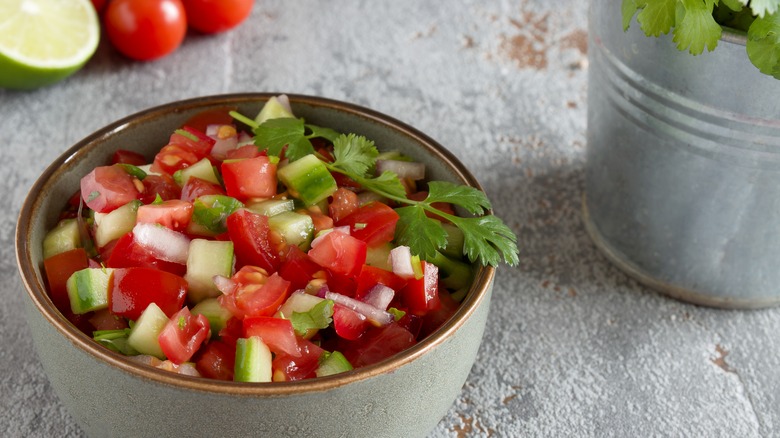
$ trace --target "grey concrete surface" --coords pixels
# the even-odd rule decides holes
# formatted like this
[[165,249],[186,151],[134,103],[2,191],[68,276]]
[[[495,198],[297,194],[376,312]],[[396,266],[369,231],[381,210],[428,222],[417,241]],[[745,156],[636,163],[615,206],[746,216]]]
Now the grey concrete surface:
[[54,86],[30,92],[0,91],[0,171],[6,208],[0,212],[0,288],[0,436],[81,436],[81,432],[53,394],[34,352],[23,314],[24,297],[14,260],[13,237],[17,213],[31,184],[50,161],[88,133],[128,114],[177,99],[232,92],[261,91],[320,95],[367,106],[412,124],[445,145],[467,165],[486,188],[498,214],[519,234],[521,265],[499,269],[489,322],[477,361],[459,397],[431,435],[435,437],[650,436],[768,437],[780,434],[780,310],[724,311],[697,307],[668,299],[637,284],[610,264],[592,245],[582,224],[580,207],[584,164],[587,74],[587,2],[577,0],[453,1],[266,1],[257,2],[250,20],[232,32],[214,36],[190,35],[178,52],[156,62],[138,63],[121,58],[104,41],[95,57],[78,74]]

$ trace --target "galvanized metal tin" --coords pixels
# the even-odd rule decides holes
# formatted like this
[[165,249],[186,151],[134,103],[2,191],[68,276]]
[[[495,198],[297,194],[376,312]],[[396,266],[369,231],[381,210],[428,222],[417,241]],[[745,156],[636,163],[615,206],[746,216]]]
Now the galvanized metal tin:
[[658,39],[644,36],[635,20],[626,33],[622,28],[620,3],[610,0],[593,0],[590,11],[587,163],[584,205],[585,223],[594,242],[612,261],[642,283],[681,300],[704,305],[731,308],[761,308],[780,304],[780,81],[759,73],[745,55],[744,37],[727,31],[715,51],[696,56],[678,51],[669,34]]

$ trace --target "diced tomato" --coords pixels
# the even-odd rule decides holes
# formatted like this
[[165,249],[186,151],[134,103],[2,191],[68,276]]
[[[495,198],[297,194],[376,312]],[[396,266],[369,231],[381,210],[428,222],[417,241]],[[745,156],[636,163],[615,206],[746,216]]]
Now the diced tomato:
[[356,368],[369,365],[381,361],[412,346],[416,343],[415,337],[406,329],[397,323],[393,322],[385,326],[372,329],[365,333],[362,337],[355,341],[340,343],[340,350],[349,362]]
[[291,321],[286,319],[266,316],[259,316],[257,317],[248,317],[243,320],[243,333],[245,338],[255,336],[259,336],[274,354],[284,354],[295,357],[300,357],[301,353]]
[[141,154],[136,152],[125,150],[120,149],[115,152],[112,158],[111,164],[129,164],[137,166],[141,166],[147,164],[147,159]]
[[150,174],[142,181],[144,188],[144,192],[142,193],[141,200],[144,204],[149,204],[155,201],[158,196],[163,200],[179,199],[181,190],[170,175],[166,174],[156,175]]
[[221,167],[222,175],[228,196],[243,200],[250,198],[268,198],[276,195],[277,189],[276,164],[271,163],[269,157],[261,155],[254,158],[242,159],[234,161],[230,160],[222,163]]
[[114,315],[108,308],[94,312],[88,320],[90,324],[94,327],[94,330],[117,330],[127,328],[128,326],[127,320],[121,317]]
[[184,230],[190,222],[193,212],[193,204],[182,200],[173,199],[157,204],[153,204],[143,205],[138,208],[136,219],[137,223],[156,223],[164,226],[170,229],[178,231]]
[[309,341],[297,338],[301,354],[297,357],[283,354],[277,355],[272,362],[273,376],[273,381],[292,381],[315,377],[315,372],[319,365],[320,358],[324,352],[322,348]]
[[405,286],[407,281],[390,271],[372,266],[368,265],[363,265],[357,280],[357,284],[355,298],[360,299],[369,291],[378,284],[384,285],[398,292]]
[[326,281],[330,290],[352,298],[356,297],[355,296],[357,284],[357,278],[353,275],[338,274],[332,271],[327,271]]
[[116,166],[101,166],[92,170],[91,172],[81,179],[80,186],[82,196],[87,206],[91,209],[101,213],[107,213],[133,200],[138,199],[140,194],[133,181],[133,179],[123,168]]
[[158,173],[164,173],[172,176],[176,171],[190,166],[198,162],[201,158],[196,153],[185,146],[174,144],[168,144],[161,149],[156,155],[151,167],[152,171]]
[[166,357],[173,363],[178,364],[189,361],[201,345],[209,336],[210,328],[208,319],[202,314],[196,315],[192,315],[188,307],[184,307],[173,315],[163,329],[158,338],[161,348]]
[[325,214],[316,206],[312,206],[306,210],[302,210],[302,212],[308,214],[312,218],[314,229],[314,233],[316,234],[323,230],[330,229],[334,227],[334,222],[332,218]]
[[[452,299],[448,292],[440,290],[438,295],[441,304],[438,309],[429,312],[422,317],[421,324],[419,331],[419,335],[423,337],[427,336],[440,327],[456,312],[459,306],[459,303]],[[406,316],[410,316],[408,313]]]
[[[397,321],[398,324],[408,330],[416,339],[420,339],[419,335],[421,331],[423,323],[423,319],[421,317],[408,313],[407,313]],[[432,312],[428,315],[426,317],[438,312],[437,310],[436,312]]]
[[208,126],[215,124],[230,124],[234,123],[234,119],[229,113],[229,112],[237,109],[233,107],[226,107],[201,112],[195,115],[187,121],[184,125],[205,133]]
[[239,268],[246,265],[257,266],[273,273],[279,264],[279,254],[275,252],[269,239],[269,229],[268,217],[254,213],[245,209],[239,209],[228,217],[226,221],[229,236],[234,244],[234,250],[236,257],[236,266]]
[[259,156],[268,155],[261,151],[260,151],[256,145],[251,144],[245,145],[226,152],[226,160],[237,159],[242,159],[255,158]]
[[361,337],[366,331],[370,324],[365,316],[339,304],[335,304],[333,311],[333,321],[334,329],[339,337],[349,340],[355,340]]
[[271,316],[275,313],[288,297],[290,292],[290,282],[282,278],[276,273],[269,276],[264,270],[253,266],[243,266],[232,278],[239,286],[231,293],[222,295],[218,298],[220,303],[236,317],[241,318],[256,316]]
[[169,144],[174,145],[180,145],[188,149],[196,154],[201,159],[209,154],[215,142],[215,140],[209,137],[202,131],[189,126],[185,126],[180,130],[186,132],[186,135],[175,131],[170,137]]
[[115,268],[144,267],[159,269],[179,276],[183,276],[186,270],[186,265],[161,260],[153,255],[147,250],[135,243],[132,231],[118,239],[106,262],[107,267]]
[[218,335],[221,341],[232,347],[234,351],[236,346],[236,341],[243,336],[243,327],[242,320],[236,317],[231,317],[227,322],[225,326],[219,331]]
[[76,248],[50,257],[44,260],[44,268],[49,288],[48,288],[50,297],[55,306],[64,314],[71,313],[70,302],[67,292],[66,285],[68,278],[75,272],[89,267],[88,258],[86,252],[83,248]]
[[210,342],[200,349],[196,356],[195,363],[196,368],[202,376],[209,378],[229,381],[233,381],[235,362],[235,347],[219,340]]
[[344,233],[337,231],[332,231],[321,237],[315,246],[308,253],[312,260],[321,266],[326,268],[337,274],[355,277],[359,274],[360,270],[366,259],[367,248],[364,242]]
[[138,319],[149,304],[154,303],[169,317],[181,309],[184,303],[188,287],[187,283],[182,277],[156,269],[140,267],[131,268],[115,269],[110,280],[108,299],[109,303],[109,308],[114,314],[134,320]]
[[371,202],[361,207],[351,214],[336,222],[336,226],[349,226],[351,235],[365,242],[370,247],[374,247],[392,241],[394,237],[396,225],[399,219],[399,215],[392,208],[381,202]]
[[180,198],[181,200],[189,202],[194,202],[198,197],[206,195],[224,195],[226,194],[220,185],[195,177],[190,177],[182,188]]
[[292,291],[305,288],[308,283],[313,279],[315,274],[323,269],[320,266],[310,259],[311,258],[296,245],[290,245],[284,261],[279,268],[279,274],[285,279],[291,282]]
[[422,261],[423,277],[419,279],[413,278],[407,281],[407,284],[401,292],[402,299],[406,304],[410,312],[416,315],[424,315],[431,311],[436,310],[441,306],[438,291],[438,267],[425,261]]
[[337,223],[342,219],[354,212],[359,208],[359,201],[356,193],[345,188],[339,188],[332,195],[332,200],[329,205],[329,214],[333,221]]

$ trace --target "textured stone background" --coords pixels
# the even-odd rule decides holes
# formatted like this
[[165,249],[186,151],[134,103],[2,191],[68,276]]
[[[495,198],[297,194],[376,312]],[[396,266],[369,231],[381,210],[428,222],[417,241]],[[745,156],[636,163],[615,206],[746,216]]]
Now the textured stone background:
[[0,214],[2,297],[0,301],[0,422],[4,436],[71,436],[81,434],[51,390],[32,347],[23,314],[23,296],[12,249],[16,215],[31,184],[48,163],[76,141],[113,120],[157,104],[202,95],[248,91],[286,92],[319,95],[365,105],[410,123],[442,143],[466,163],[493,199],[496,212],[519,234],[522,253],[519,267],[499,269],[490,316],[480,354],[462,393],[431,435],[435,437],[496,436],[776,436],[780,427],[780,310],[729,312],[696,307],[667,299],[635,283],[607,262],[592,245],[581,222],[580,209],[584,162],[587,65],[587,2],[577,0],[453,1],[269,1],[258,2],[250,20],[235,31],[212,37],[191,35],[175,54],[153,63],[133,63],[118,56],[105,42],[84,70],[60,84],[33,92],[0,91],[0,132],[5,140],[0,152],[6,207]]

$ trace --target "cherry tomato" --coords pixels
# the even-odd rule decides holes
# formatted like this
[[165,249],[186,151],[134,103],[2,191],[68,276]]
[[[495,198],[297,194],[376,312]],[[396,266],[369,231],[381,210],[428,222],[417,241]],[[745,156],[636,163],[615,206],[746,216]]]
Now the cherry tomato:
[[246,19],[250,14],[253,6],[254,0],[183,0],[188,22],[191,27],[203,33],[216,33],[225,31],[234,28]]
[[187,22],[184,8],[180,0],[112,0],[107,7],[104,18],[106,31],[110,41],[118,51],[130,58],[138,60],[153,60],[164,56],[176,50],[184,39],[187,29]]

